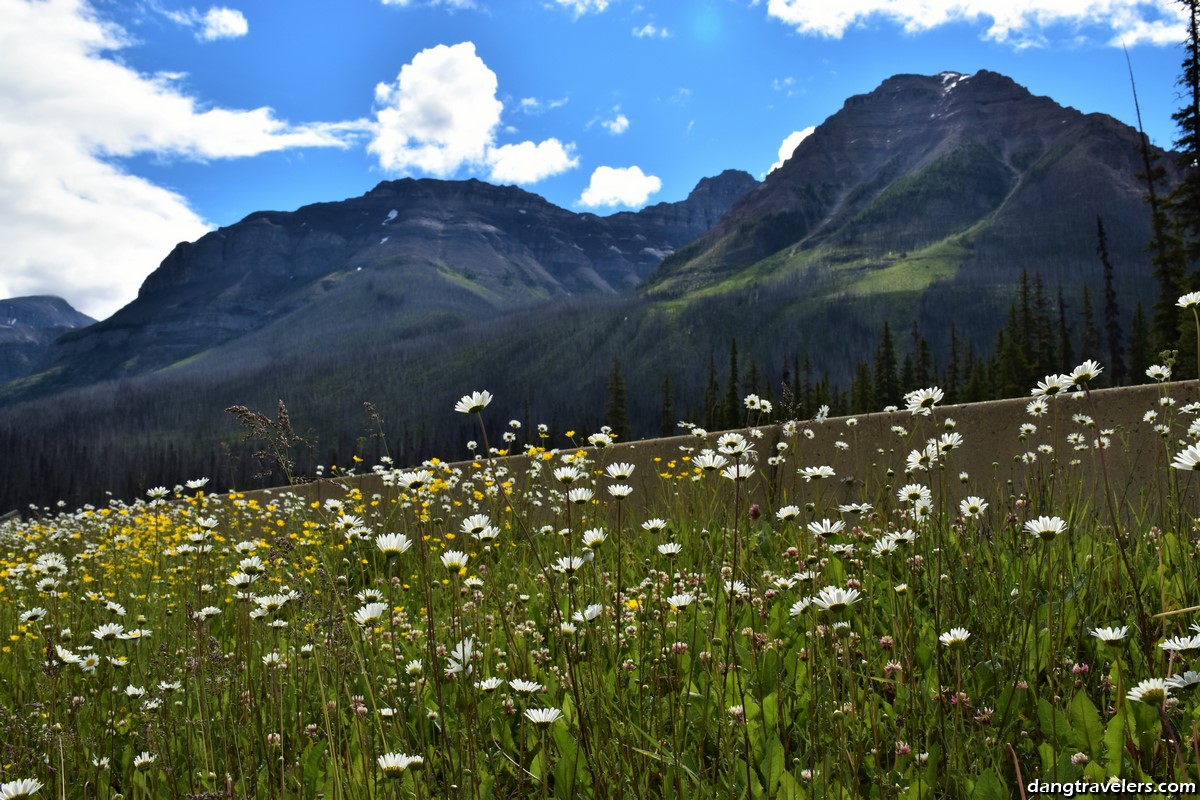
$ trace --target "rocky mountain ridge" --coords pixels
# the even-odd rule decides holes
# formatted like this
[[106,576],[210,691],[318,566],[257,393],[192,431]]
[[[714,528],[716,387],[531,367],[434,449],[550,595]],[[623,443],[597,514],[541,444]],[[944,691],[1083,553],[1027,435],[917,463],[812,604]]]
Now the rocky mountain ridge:
[[277,326],[281,340],[296,326],[309,330],[327,325],[331,331],[366,327],[379,315],[407,314],[412,321],[403,335],[456,326],[569,295],[619,295],[633,290],[667,255],[707,231],[757,181],[745,172],[731,170],[701,181],[687,199],[605,217],[558,208],[537,195],[513,186],[495,186],[475,180],[406,179],[382,182],[361,197],[306,206],[292,212],[258,212],[191,242],[180,243],[145,281],[135,301],[97,325],[61,340],[47,369],[8,387],[10,396],[39,395],[98,380],[127,377],[170,366],[244,336]]
[[817,267],[853,271],[869,285],[882,283],[877,274],[897,265],[897,259],[949,240],[958,250],[951,264],[943,264],[939,278],[1008,283],[1023,269],[1045,275],[1048,283],[1081,280],[1094,265],[1096,217],[1104,217],[1112,250],[1118,253],[1130,280],[1149,263],[1144,251],[1149,234],[1136,130],[1102,114],[1085,114],[1034,94],[1003,75],[982,70],[974,75],[947,72],[932,76],[896,75],[869,93],[852,97],[798,146],[792,156],[700,239],[670,256],[643,289],[653,296],[675,296],[717,284],[776,255],[766,272],[783,273]]

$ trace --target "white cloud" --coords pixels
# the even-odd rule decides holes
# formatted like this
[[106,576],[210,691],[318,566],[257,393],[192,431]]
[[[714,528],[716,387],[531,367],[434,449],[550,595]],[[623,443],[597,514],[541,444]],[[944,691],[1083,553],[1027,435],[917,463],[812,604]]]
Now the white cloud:
[[667,38],[671,35],[669,31],[666,27],[660,28],[651,23],[647,23],[640,27],[635,27],[632,31],[632,35],[637,38]]
[[165,16],[178,24],[196,29],[195,37],[201,41],[238,38],[247,35],[249,28],[248,23],[242,12],[230,8],[213,6],[203,14],[193,8],[176,11],[157,9]]
[[906,32],[915,33],[953,22],[991,22],[984,38],[1020,46],[1038,41],[1048,26],[1059,24],[1073,26],[1086,25],[1107,28],[1112,34],[1111,43],[1119,44],[1122,39],[1128,44],[1144,41],[1172,44],[1182,40],[1184,33],[1182,8],[1155,0],[847,0],[843,2],[816,3],[809,0],[768,0],[767,14],[795,27],[801,33],[840,39],[849,28],[864,24],[874,17],[901,25]]
[[474,43],[466,42],[452,46],[439,45],[422,51],[402,68],[394,84],[379,84],[376,89],[378,127],[368,149],[378,156],[381,167],[394,173],[416,170],[442,177],[450,176],[464,165],[475,166],[484,164],[487,148],[491,146],[503,107],[496,97],[497,77],[476,53]]
[[622,113],[618,109],[614,109],[616,115],[613,119],[601,121],[602,126],[610,133],[614,135],[619,135],[627,131],[630,125],[629,119]]
[[[446,179],[463,169],[488,171],[494,180],[529,184],[574,167],[579,163],[571,154],[572,147],[552,138],[537,144],[530,142],[497,146],[495,140],[504,105],[496,98],[498,78],[477,54],[473,43],[467,42],[452,46],[440,45],[421,51],[402,68],[395,83],[376,86],[377,124],[368,150],[376,155],[383,170],[396,173],[421,172]],[[538,100],[521,101],[521,110],[530,111],[542,108]]]
[[105,317],[136,294],[137,287],[179,241],[196,239],[209,228],[180,195],[125,172],[117,159],[142,153],[200,159],[244,156],[305,146],[347,146],[363,123],[292,125],[275,117],[269,108],[242,111],[214,108],[202,110],[199,102],[181,92],[168,76],[144,76],[116,60],[129,41],[123,30],[101,20],[83,0],[0,0],[0,242],[0,297],[37,293],[59,294],[90,315]]
[[527,98],[522,98],[519,102],[519,107],[522,112],[531,115],[539,114],[549,110],[560,108],[568,103],[568,97],[546,101],[542,101],[532,96]]
[[579,200],[582,205],[590,208],[621,205],[636,207],[645,204],[650,195],[660,190],[662,183],[658,177],[646,174],[637,166],[625,168],[616,168],[602,166],[595,169],[585,190]]
[[609,0],[556,0],[558,5],[567,9],[572,10],[577,18],[587,13],[599,13],[605,10],[609,4]]
[[784,139],[778,151],[778,161],[771,166],[768,172],[771,172],[780,167],[790,158],[798,145],[805,139],[814,132],[815,126],[810,126],[802,130],[793,132]]
[[491,164],[490,180],[499,183],[530,184],[578,166],[580,160],[573,155],[573,146],[563,144],[554,137],[535,145],[530,141],[498,147],[488,151]]
[[203,20],[203,27],[199,34],[201,38],[207,41],[245,36],[248,32],[248,22],[241,12],[234,9],[219,7],[212,7],[205,13]]

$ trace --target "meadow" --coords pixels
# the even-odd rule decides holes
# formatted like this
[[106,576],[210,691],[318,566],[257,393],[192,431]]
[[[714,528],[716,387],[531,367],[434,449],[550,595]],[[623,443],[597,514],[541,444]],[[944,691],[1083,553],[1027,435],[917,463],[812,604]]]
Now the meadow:
[[277,492],[208,495],[202,478],[134,500],[78,509],[37,509],[0,527],[0,798],[730,798],[1008,798],[1043,780],[1078,794],[1084,783],[1154,783],[1139,796],[1176,796],[1172,785],[1200,781],[1200,583],[1197,579],[1200,411],[1196,383],[1171,383],[1168,366],[1151,368],[1157,384],[1133,395],[1140,408],[1115,414],[1117,395],[1091,391],[1103,367],[1087,360],[1069,375],[1050,375],[1003,415],[967,425],[932,386],[909,393],[906,406],[861,418],[781,420],[769,402],[749,395],[745,429],[717,434],[692,426],[650,451],[597,430],[552,443],[544,430],[489,420],[490,394],[476,391],[445,412],[479,418],[475,461],[400,467],[388,462]]

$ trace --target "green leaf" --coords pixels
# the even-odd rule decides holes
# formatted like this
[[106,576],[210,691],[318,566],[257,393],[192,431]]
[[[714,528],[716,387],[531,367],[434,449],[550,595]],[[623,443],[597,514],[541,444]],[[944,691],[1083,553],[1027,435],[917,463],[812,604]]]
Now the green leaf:
[[1137,743],[1143,759],[1150,757],[1158,745],[1160,736],[1161,724],[1156,707],[1144,703],[1130,701],[1128,707],[1132,714],[1135,724]]
[[1039,699],[1038,704],[1038,714],[1041,732],[1059,750],[1079,747],[1070,719],[1059,710],[1055,708],[1046,699]]
[[1068,709],[1072,725],[1078,739],[1091,759],[1096,759],[1100,757],[1104,734],[1104,729],[1097,709],[1088,696],[1082,690],[1077,692],[1070,702]]
[[971,800],[1006,800],[1010,795],[994,769],[988,769],[979,776],[971,792]]
[[784,771],[785,761],[785,750],[779,739],[772,735],[765,748],[766,754],[761,764],[761,770],[766,779],[766,786],[768,795],[773,795]]
[[1105,748],[1103,760],[1107,777],[1121,776],[1125,752],[1125,744],[1126,738],[1124,714],[1120,713],[1110,719],[1105,729],[1103,741]]
[[315,742],[308,745],[304,750],[301,759],[303,782],[305,793],[316,793],[323,790],[326,776],[324,768],[326,759],[327,742]]
[[1048,743],[1044,742],[1038,745],[1038,752],[1041,760],[1042,774],[1046,776],[1052,775],[1054,771],[1056,759],[1056,753],[1054,747]]
[[779,777],[779,788],[776,796],[777,800],[806,800],[807,796],[802,787],[789,772],[784,771]]
[[762,711],[763,723],[768,730],[773,730],[777,727],[779,718],[778,707],[778,698],[777,693],[773,692],[762,699],[762,703],[761,707]]

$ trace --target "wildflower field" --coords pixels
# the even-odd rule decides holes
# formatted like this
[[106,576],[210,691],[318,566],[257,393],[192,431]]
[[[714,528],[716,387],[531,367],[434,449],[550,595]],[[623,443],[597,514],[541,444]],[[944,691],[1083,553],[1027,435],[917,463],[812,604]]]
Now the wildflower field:
[[935,387],[909,393],[908,407],[862,418],[775,422],[770,402],[748,396],[746,429],[717,435],[693,427],[651,451],[598,432],[553,443],[544,431],[488,419],[491,395],[477,391],[446,410],[479,417],[476,461],[401,469],[385,462],[364,476],[338,476],[275,493],[208,495],[202,479],[127,502],[0,522],[0,798],[705,798],[1004,798],[1021,796],[1030,782],[1151,783],[1139,796],[1169,796],[1200,777],[1200,583],[1197,579],[1200,410],[1195,383],[1162,382],[1135,395],[1145,407],[1114,420],[1109,394],[1090,391],[1101,366],[1087,361],[1071,374],[1047,376],[1018,407],[1019,425],[960,424]]

